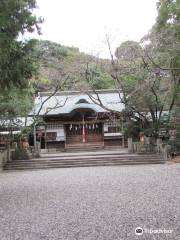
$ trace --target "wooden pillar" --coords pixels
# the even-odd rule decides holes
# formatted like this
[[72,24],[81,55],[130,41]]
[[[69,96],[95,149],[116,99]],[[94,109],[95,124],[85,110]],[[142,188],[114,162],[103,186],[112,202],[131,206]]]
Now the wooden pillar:
[[124,135],[122,135],[122,145],[123,149],[125,146],[125,142]]
[[64,140],[64,150],[66,150],[66,145],[67,135],[66,130],[66,126],[67,125],[63,124],[64,132],[65,139]]
[[82,134],[82,142],[85,143],[86,141],[85,136],[86,138],[85,133],[85,124],[84,119],[84,115],[83,113],[82,121],[83,125]]
[[44,137],[45,145],[45,149],[47,149],[47,139],[46,126],[45,128]]
[[123,119],[123,117],[121,118],[122,122],[122,126],[121,130],[122,134],[122,146],[124,149],[125,145],[124,132]]
[[103,147],[103,149],[105,145],[104,142],[104,121],[102,124],[102,135]]
[[33,131],[34,143],[34,147],[35,153],[37,148],[36,143],[36,122],[34,122],[33,127]]

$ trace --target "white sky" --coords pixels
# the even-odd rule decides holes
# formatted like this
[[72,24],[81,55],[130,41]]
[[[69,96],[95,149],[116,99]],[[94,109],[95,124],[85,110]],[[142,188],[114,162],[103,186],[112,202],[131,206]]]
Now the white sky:
[[105,39],[106,34],[109,35],[113,49],[120,45],[120,43],[126,40],[134,40],[139,41],[151,28],[155,21],[157,15],[156,8],[156,0],[50,0],[36,0],[39,8],[36,12],[38,16],[42,16],[45,20],[42,26],[42,34],[40,37],[33,33],[33,37],[50,40],[67,46],[73,46],[78,47],[81,51],[102,57],[108,57],[108,51]]

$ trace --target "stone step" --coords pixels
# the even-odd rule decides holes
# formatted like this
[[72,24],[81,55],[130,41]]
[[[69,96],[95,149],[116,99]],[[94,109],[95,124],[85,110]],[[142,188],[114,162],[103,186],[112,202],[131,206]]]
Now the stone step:
[[69,153],[74,152],[81,152],[87,149],[93,151],[99,150],[103,149],[103,146],[100,146],[96,147],[92,147],[88,148],[84,147],[73,147],[75,148],[67,147],[69,148],[65,147],[65,151],[67,152],[71,152]]
[[[103,156],[103,157],[106,156],[125,156],[123,155],[129,156],[127,155],[134,156],[139,156],[136,154],[128,154],[128,152],[126,151],[120,151],[122,152],[116,151],[98,151],[87,151],[79,153],[74,152],[72,153],[62,152],[58,154],[59,153],[45,153],[41,154],[41,159],[48,158],[52,159],[68,157],[69,158],[73,157],[77,157],[79,158],[83,156],[84,157]],[[154,154],[153,154],[153,156],[158,156]],[[37,159],[39,159],[38,157]]]
[[51,161],[60,160],[58,161],[65,160],[72,160],[85,159],[83,160],[89,159],[87,160],[96,159],[105,159],[103,158],[111,159],[115,159],[113,158],[120,159],[155,159],[159,158],[158,156],[154,155],[142,155],[138,156],[134,155],[126,155],[128,154],[117,155],[119,154],[115,155],[110,154],[108,155],[94,155],[74,156],[68,156],[66,155],[62,156],[48,157],[35,158],[35,159],[24,160],[22,159],[10,161],[11,162],[21,162],[40,161],[50,160]]
[[15,160],[7,162],[4,168],[6,170],[17,170],[36,169],[59,168],[72,167],[105,166],[127,165],[144,164],[159,164],[165,162],[157,155],[153,154],[145,155],[131,154],[124,152],[106,152],[100,151],[98,152],[82,153],[78,155],[77,153],[73,153],[53,154],[48,155],[43,154],[41,158],[32,159],[28,160]]
[[81,161],[101,161],[105,160],[110,161],[114,160],[117,161],[137,161],[135,160],[142,161],[151,161],[162,160],[158,157],[154,156],[140,156],[142,157],[132,156],[94,156],[93,157],[87,156],[82,156],[80,157],[67,157],[57,158],[59,157],[48,159],[50,158],[44,158],[25,160],[15,160],[8,162],[7,161],[7,165],[15,164],[19,164],[40,163],[44,163],[49,162],[53,163],[58,162],[65,162],[74,161],[72,162]]
[[98,162],[96,161],[101,162],[105,161],[110,162],[114,162],[112,161],[118,162],[133,161],[131,162],[142,161],[140,162],[147,161],[151,162],[158,161],[163,161],[160,159],[114,159],[114,158],[110,160],[108,159],[93,159],[95,160],[89,159],[84,160],[82,159],[72,160],[70,159],[66,160],[62,160],[50,161],[52,160],[46,161],[48,160],[44,161],[36,161],[26,162],[28,161],[24,162],[11,162],[11,163],[9,162],[5,165],[9,166],[7,165],[20,165],[41,164],[41,165],[44,164],[57,164],[66,163],[73,162],[71,163],[85,162],[83,163],[89,162],[87,163]]
[[87,150],[91,151],[92,150],[96,150],[103,149],[104,146],[103,143],[95,142],[94,143],[74,144],[66,144],[65,149],[65,150],[69,152],[70,151],[80,151]]
[[107,162],[113,163],[123,162],[121,163],[128,162],[150,162],[152,163],[162,161],[161,159],[156,159],[150,160],[146,159],[142,160],[134,159],[120,159],[122,160],[117,159],[113,159],[109,160],[110,159],[105,159],[101,160],[98,159],[94,160],[69,160],[59,161],[51,162],[53,161],[36,162],[21,162],[23,163],[17,162],[11,163],[7,163],[6,166],[23,166],[40,165],[53,165],[70,164],[68,163],[74,164],[83,163],[81,164],[92,163],[100,163]]
[[161,164],[165,162],[159,158],[148,159],[128,158],[121,158],[123,159],[115,158],[101,158],[103,159],[97,158],[99,159],[72,159],[60,160],[56,159],[56,161],[48,160],[43,160],[39,161],[37,160],[31,161],[29,162],[28,160],[21,162],[23,161],[16,161],[8,162],[4,168],[6,170],[16,170],[34,169],[55,168],[75,167],[102,166],[108,166],[121,165],[150,164]]
[[162,164],[165,162],[163,161],[153,161],[155,162],[147,161],[138,161],[134,162],[130,161],[122,162],[103,162],[104,161],[100,162],[86,163],[78,163],[74,164],[70,163],[69,164],[53,165],[43,165],[21,166],[8,166],[3,169],[8,170],[27,170],[42,169],[57,168],[61,168],[78,167],[82,167],[99,166],[110,166],[127,165],[135,165],[152,164]]

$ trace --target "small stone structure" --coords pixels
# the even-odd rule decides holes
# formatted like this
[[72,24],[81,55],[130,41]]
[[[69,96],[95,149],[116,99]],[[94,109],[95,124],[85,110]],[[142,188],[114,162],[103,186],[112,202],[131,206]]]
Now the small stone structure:
[[7,161],[9,156],[8,157],[9,153],[8,155],[8,150],[6,149],[0,149],[0,171],[2,171],[4,166]]
[[128,152],[131,153],[133,152],[133,143],[132,138],[128,138]]

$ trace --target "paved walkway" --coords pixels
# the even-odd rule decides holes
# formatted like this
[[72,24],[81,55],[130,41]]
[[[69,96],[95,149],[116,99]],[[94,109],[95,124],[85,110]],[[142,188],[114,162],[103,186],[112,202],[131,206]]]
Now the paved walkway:
[[[121,240],[134,240],[138,239],[149,240],[149,239],[176,240],[180,240],[180,164],[163,165],[133,166],[107,167],[98,167],[44,170],[37,171],[15,172],[5,172],[0,175],[0,240]],[[135,228],[139,226],[150,231],[158,229],[169,231],[173,233],[153,233],[155,234],[145,233],[141,236],[135,236]]]

